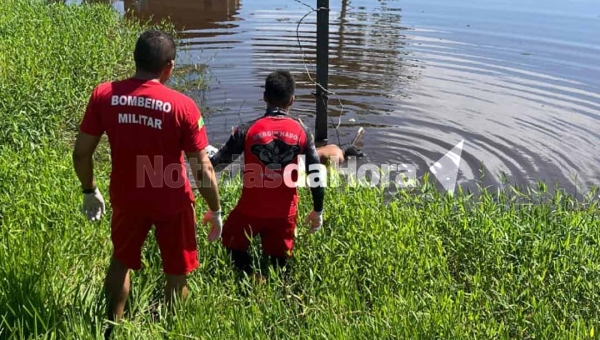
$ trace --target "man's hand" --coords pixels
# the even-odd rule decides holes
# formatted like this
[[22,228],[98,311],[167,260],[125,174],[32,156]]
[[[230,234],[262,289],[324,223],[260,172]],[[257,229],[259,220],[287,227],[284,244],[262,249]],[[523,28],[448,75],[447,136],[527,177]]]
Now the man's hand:
[[306,223],[310,224],[310,228],[308,232],[309,234],[313,233],[317,231],[321,228],[323,223],[322,212],[318,212],[314,210],[307,216]]
[[103,198],[98,188],[95,188],[94,192],[88,194],[84,194],[82,210],[83,214],[87,217],[88,221],[99,221],[101,217],[105,212],[105,203]]
[[212,157],[217,154],[217,153],[219,150],[211,145],[209,145],[205,148],[206,154],[207,152],[208,157]]
[[208,234],[208,239],[210,243],[217,240],[221,237],[222,229],[222,219],[220,210],[216,211],[208,210],[203,219],[203,225],[210,223],[211,227]]

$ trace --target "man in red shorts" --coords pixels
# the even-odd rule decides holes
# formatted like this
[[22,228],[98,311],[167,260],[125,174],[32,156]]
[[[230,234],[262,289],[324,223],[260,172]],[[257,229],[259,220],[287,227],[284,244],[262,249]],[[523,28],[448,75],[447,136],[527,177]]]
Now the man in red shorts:
[[[298,197],[297,188],[286,181],[286,176],[293,180],[288,165],[298,164],[298,155],[304,155],[308,176],[323,174],[316,148],[310,134],[302,123],[287,114],[294,101],[295,82],[290,73],[286,71],[276,71],[268,76],[265,83],[264,99],[267,104],[267,111],[262,117],[237,127],[227,142],[211,159],[212,164],[218,171],[232,162],[243,153],[244,157],[243,188],[240,200],[234,210],[230,212],[223,229],[222,242],[230,254],[236,267],[247,274],[252,274],[251,259],[248,250],[250,238],[260,234],[264,254],[269,256],[272,264],[276,266],[284,266],[288,257],[292,255],[295,232]],[[313,211],[307,216],[311,226],[310,233],[318,230],[322,224],[325,177],[310,185],[313,201]]]
[[163,85],[169,78],[174,67],[175,43],[165,32],[150,30],[142,33],[136,44],[134,55],[137,71],[131,79],[100,84],[94,89],[88,104],[73,151],[74,168],[83,188],[83,210],[89,220],[98,220],[104,212],[104,201],[94,181],[92,157],[103,133],[107,134],[111,151],[112,168],[110,180],[110,199],[113,210],[111,224],[111,238],[114,248],[105,283],[109,320],[121,320],[130,288],[129,271],[141,268],[142,247],[152,226],[155,226],[155,235],[160,251],[166,279],[166,297],[169,304],[175,295],[185,297],[187,293],[186,275],[198,267],[196,244],[195,199],[185,170],[184,153],[191,165],[198,189],[210,209],[204,217],[204,223],[210,223],[209,240],[214,241],[220,237],[222,223],[218,190],[214,170],[204,149],[208,144],[205,126],[200,112],[192,99]]

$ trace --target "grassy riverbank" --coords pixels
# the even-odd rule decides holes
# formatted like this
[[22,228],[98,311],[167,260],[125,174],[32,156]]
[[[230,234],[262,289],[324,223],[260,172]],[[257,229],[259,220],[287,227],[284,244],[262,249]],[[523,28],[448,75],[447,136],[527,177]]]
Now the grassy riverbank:
[[[417,193],[402,191],[391,200],[378,189],[340,188],[328,190],[324,229],[309,237],[301,226],[289,277],[257,286],[236,279],[220,246],[206,243],[206,229],[199,228],[199,258],[203,266],[191,276],[191,297],[175,317],[165,317],[161,303],[162,281],[158,251],[153,239],[146,243],[144,269],[133,274],[133,290],[125,323],[115,331],[120,339],[284,339],[493,338],[587,338],[597,336],[600,294],[600,226],[597,204],[589,200],[577,201],[559,192],[550,196],[539,191],[494,193],[485,192],[476,197],[461,193],[452,198],[425,187]],[[0,339],[100,339],[104,321],[101,285],[110,254],[109,216],[97,224],[86,223],[78,210],[81,198],[70,160],[71,141],[90,92],[96,83],[122,76],[132,67],[131,50],[141,26],[125,22],[106,6],[69,7],[28,0],[3,0],[0,4],[0,226]],[[99,154],[97,174],[103,192],[107,197],[108,161],[106,152]],[[239,195],[239,185],[222,187],[225,212],[231,208]],[[307,192],[302,192],[301,214],[308,213],[310,200]]]

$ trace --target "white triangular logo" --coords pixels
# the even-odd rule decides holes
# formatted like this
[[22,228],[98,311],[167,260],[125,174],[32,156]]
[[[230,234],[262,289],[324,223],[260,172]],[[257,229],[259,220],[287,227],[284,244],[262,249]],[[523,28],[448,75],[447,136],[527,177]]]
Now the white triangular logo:
[[452,195],[454,192],[457,180],[458,174],[464,142],[464,139],[463,139],[434,164],[429,169],[430,171],[443,186],[446,191]]

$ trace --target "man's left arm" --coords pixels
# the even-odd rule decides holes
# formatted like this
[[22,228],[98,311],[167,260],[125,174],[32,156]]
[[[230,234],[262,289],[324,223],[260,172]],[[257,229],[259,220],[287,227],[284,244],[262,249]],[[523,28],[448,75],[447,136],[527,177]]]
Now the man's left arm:
[[81,184],[82,190],[85,192],[91,192],[97,187],[94,179],[93,162],[93,155],[102,136],[95,136],[80,132],[76,139],[72,156],[74,168],[77,176]]
[[250,124],[242,124],[234,129],[230,137],[223,147],[221,147],[215,155],[210,158],[212,164],[216,171],[218,172],[222,170],[237,159],[244,151],[244,145],[246,134]]
[[102,127],[97,100],[98,96],[96,87],[88,103],[84,117],[80,126],[80,131],[76,139],[72,157],[74,169],[81,185],[84,196],[82,209],[88,220],[95,221],[100,219],[105,210],[105,204],[102,196],[95,183],[94,176],[93,156],[104,131]]

